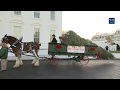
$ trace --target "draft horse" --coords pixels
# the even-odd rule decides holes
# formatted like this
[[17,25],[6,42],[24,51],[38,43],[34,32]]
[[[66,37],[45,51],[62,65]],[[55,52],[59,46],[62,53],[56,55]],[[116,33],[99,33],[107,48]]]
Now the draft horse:
[[21,56],[24,52],[24,54],[27,53],[32,53],[34,56],[35,57],[31,64],[33,64],[35,66],[39,66],[39,59],[38,52],[40,48],[41,44],[40,44],[36,42],[22,42],[22,38],[18,39],[12,36],[8,36],[7,34],[5,35],[4,36],[1,41],[5,43],[10,45],[9,49],[11,49],[13,53],[14,53],[16,57],[16,61],[14,66],[13,67],[13,68],[17,68],[22,65],[23,65],[22,59]]

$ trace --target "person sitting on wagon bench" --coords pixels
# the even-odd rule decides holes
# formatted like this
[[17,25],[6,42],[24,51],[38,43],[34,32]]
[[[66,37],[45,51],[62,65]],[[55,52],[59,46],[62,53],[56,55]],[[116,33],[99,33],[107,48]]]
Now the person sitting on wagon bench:
[[54,34],[53,33],[52,38],[53,38],[51,43],[57,43],[57,41]]
[[61,35],[59,38],[60,39],[60,43],[63,44],[63,42],[64,44],[63,39]]

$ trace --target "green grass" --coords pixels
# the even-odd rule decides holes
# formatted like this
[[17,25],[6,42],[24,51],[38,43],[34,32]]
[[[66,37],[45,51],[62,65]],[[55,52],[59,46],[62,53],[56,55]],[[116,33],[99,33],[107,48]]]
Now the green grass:
[[120,51],[110,51],[110,53],[120,53]]

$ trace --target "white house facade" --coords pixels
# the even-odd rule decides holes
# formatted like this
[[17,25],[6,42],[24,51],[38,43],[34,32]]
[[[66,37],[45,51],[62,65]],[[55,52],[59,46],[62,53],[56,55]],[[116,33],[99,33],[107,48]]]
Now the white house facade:
[[59,42],[59,36],[63,35],[62,34],[62,11],[0,11],[0,39],[6,34],[14,36],[18,38],[21,38],[19,37],[23,36],[23,42],[27,42],[34,41],[41,43],[41,47],[39,48],[44,49],[46,49],[47,51],[48,47],[48,42],[52,41],[51,40],[51,35],[54,34],[56,35],[56,38]]
[[[106,46],[108,46],[110,51],[116,51],[117,49],[117,45],[110,45],[110,44],[106,42],[106,37],[110,36],[111,38],[115,35],[112,33],[113,34],[107,33],[101,33],[103,34],[94,35],[92,38],[92,42],[98,45],[99,46],[101,46],[104,50]],[[117,42],[115,41],[114,41],[115,43]]]

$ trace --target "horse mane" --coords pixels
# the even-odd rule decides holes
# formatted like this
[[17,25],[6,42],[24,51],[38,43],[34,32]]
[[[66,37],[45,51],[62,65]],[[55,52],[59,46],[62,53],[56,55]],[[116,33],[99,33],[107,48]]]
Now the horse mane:
[[18,40],[16,37],[12,36],[7,36],[9,37],[15,39],[13,40]]

